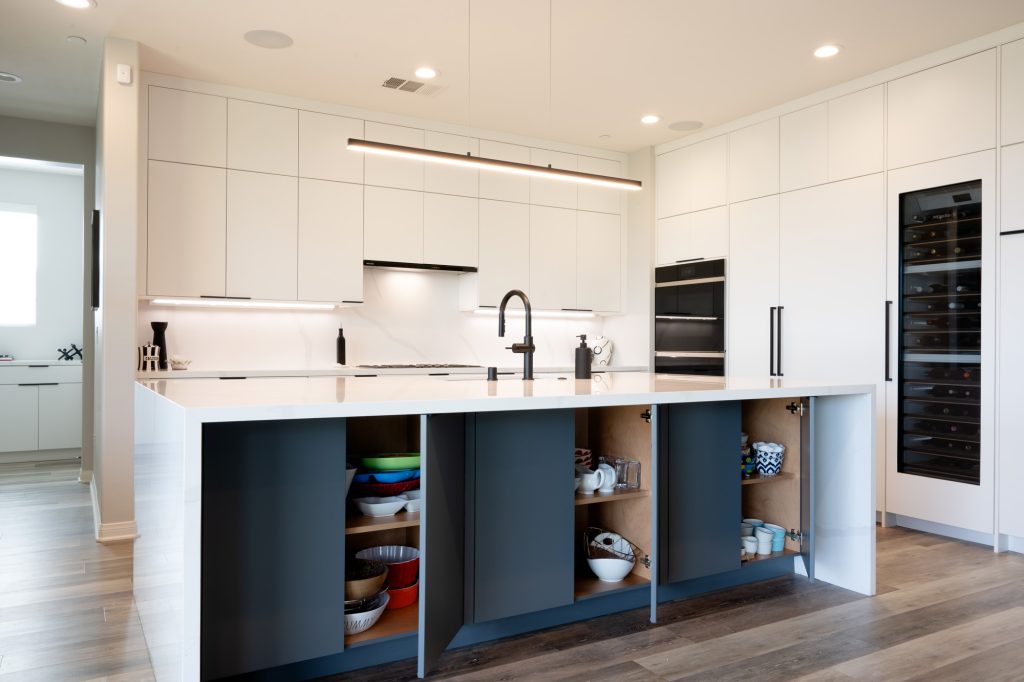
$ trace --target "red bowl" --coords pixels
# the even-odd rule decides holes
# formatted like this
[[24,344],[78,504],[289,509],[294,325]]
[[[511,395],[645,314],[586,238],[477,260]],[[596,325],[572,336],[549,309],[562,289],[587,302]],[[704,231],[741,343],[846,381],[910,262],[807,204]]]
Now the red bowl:
[[398,589],[407,588],[418,581],[419,552],[416,548],[401,546],[380,546],[364,549],[355,554],[358,559],[381,561],[388,565],[388,589]]
[[355,498],[369,496],[384,497],[397,495],[408,490],[417,489],[420,487],[420,477],[411,480],[388,484],[384,483],[361,483],[353,482],[351,489],[351,497]]
[[388,592],[390,596],[386,609],[390,610],[402,608],[409,606],[416,602],[418,598],[418,581],[407,587],[399,589],[389,588]]

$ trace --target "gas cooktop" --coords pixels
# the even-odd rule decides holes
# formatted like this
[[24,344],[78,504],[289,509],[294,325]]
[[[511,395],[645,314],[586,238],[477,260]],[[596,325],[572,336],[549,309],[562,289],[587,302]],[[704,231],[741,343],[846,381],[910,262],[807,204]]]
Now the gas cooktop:
[[422,364],[373,364],[359,365],[360,368],[383,369],[441,369],[464,368],[483,368],[478,365],[456,364],[434,363],[424,363]]

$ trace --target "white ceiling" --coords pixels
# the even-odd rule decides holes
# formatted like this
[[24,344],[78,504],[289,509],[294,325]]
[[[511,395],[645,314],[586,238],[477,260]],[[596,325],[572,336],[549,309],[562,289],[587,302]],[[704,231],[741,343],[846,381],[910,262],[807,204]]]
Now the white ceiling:
[[[94,120],[101,37],[109,34],[140,41],[144,69],[324,101],[618,150],[631,150],[682,136],[666,124],[688,118],[718,124],[1024,20],[1023,0],[775,0],[551,0],[536,0],[98,0],[98,8],[82,11],[65,8],[50,0],[0,0],[0,71],[18,72],[26,81],[16,86],[0,84],[0,114],[88,124]],[[411,78],[414,68],[427,63],[440,71],[441,92],[429,97],[387,90],[379,84],[391,74]],[[250,29],[273,29],[292,35],[295,46],[282,50],[259,49],[241,40]],[[810,52],[822,43],[839,43],[844,50],[832,60],[815,60]],[[72,32],[89,38],[89,46],[76,48],[64,41]],[[659,113],[662,123],[644,127],[638,120],[645,113]]]

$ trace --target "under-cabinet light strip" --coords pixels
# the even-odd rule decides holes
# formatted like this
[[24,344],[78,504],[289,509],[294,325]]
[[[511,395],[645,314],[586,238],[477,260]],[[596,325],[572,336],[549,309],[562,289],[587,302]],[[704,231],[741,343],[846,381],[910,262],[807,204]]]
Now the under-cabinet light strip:
[[332,310],[337,306],[329,303],[311,303],[268,301],[238,300],[226,299],[177,299],[157,298],[150,300],[150,304],[162,306],[206,307],[225,308],[272,309],[301,310]]
[[[596,313],[589,311],[532,311],[532,318],[591,318],[596,317]],[[472,310],[473,314],[480,315],[498,317],[498,310],[495,308],[479,308]],[[524,317],[525,311],[520,308],[515,309],[506,309],[506,315],[512,317]]]
[[439,151],[350,138],[347,145],[348,150],[373,154],[446,164],[549,179],[633,191],[642,190],[642,181],[541,166]]

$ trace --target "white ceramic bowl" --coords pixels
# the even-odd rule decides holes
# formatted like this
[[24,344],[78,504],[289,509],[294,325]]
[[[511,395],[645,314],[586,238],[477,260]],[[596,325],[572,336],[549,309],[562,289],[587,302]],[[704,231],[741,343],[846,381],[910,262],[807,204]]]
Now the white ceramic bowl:
[[408,501],[405,505],[405,510],[409,512],[419,512],[421,508],[422,503],[420,490],[409,490],[397,496]]
[[615,558],[600,558],[596,559],[588,558],[587,560],[590,568],[599,579],[604,582],[620,582],[629,574],[633,567],[633,562]]
[[392,516],[406,505],[408,500],[398,497],[366,497],[353,500],[364,515],[376,517],[388,516]]
[[377,607],[370,611],[360,613],[348,614],[344,614],[345,630],[345,635],[353,635],[361,633],[373,627],[379,619],[385,609],[390,598],[386,591],[380,594],[381,602]]

